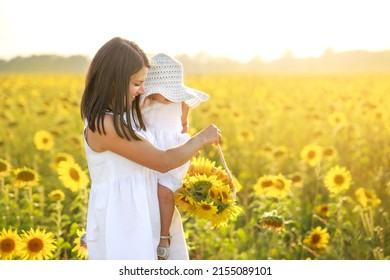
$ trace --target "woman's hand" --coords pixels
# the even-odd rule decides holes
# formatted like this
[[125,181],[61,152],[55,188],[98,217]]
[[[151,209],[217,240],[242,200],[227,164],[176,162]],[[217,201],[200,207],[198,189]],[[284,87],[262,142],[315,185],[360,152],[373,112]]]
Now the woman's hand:
[[203,141],[203,145],[214,144],[218,144],[221,140],[221,134],[220,130],[214,125],[212,124],[207,127],[199,132],[197,135],[197,136],[201,137],[202,141]]

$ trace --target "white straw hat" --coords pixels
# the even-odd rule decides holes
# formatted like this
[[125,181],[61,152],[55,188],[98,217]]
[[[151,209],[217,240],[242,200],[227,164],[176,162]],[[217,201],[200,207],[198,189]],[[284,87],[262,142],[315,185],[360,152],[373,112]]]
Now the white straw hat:
[[161,94],[163,96],[167,99],[173,102],[181,102],[185,101],[190,107],[196,107],[202,102],[207,101],[209,96],[205,93],[186,86],[184,85],[183,78],[183,68],[181,63],[168,55],[161,53],[151,57],[151,66],[144,84],[145,93],[141,95],[141,103],[148,96],[155,93]]

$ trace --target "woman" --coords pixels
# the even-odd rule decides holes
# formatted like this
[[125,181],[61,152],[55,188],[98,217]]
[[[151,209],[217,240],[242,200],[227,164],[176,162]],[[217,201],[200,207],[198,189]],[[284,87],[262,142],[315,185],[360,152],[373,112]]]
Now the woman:
[[220,142],[220,131],[213,125],[208,126],[185,143],[172,149],[162,150],[155,147],[152,135],[146,130],[139,107],[140,95],[144,93],[143,85],[150,65],[146,55],[135,43],[119,37],[115,37],[102,46],[92,60],[87,74],[85,88],[81,103],[81,116],[85,121],[84,138],[88,167],[92,183],[88,207],[86,240],[90,259],[157,259],[157,248],[160,241],[160,219],[157,192],[157,172],[166,172],[185,163],[205,145]]

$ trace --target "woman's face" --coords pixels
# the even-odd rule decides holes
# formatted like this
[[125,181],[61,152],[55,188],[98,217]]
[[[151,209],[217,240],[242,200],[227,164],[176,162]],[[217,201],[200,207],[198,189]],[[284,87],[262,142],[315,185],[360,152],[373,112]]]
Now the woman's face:
[[139,71],[133,75],[131,76],[130,80],[129,91],[130,103],[132,103],[136,96],[137,96],[144,93],[144,82],[146,78],[148,72],[148,68],[146,66]]

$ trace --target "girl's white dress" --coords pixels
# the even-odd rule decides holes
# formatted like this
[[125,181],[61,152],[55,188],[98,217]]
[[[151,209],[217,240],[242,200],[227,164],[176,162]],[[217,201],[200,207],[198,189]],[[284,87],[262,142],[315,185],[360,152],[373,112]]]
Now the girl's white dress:
[[[86,230],[86,237],[89,259],[94,260],[108,259],[145,260],[157,260],[157,249],[160,239],[160,223],[159,206],[157,192],[157,172],[129,160],[109,151],[95,153],[87,144],[84,131],[84,143],[90,177],[92,182],[89,199]],[[181,220],[177,215],[172,220],[171,233],[176,235],[171,242],[171,252],[172,258],[181,258],[188,255]],[[136,132],[142,137],[154,144],[154,137],[149,131],[141,131]]]
[[[162,104],[156,101],[150,101],[150,99],[146,99],[145,104],[142,109],[142,115],[146,125],[148,132],[152,134],[155,142],[156,147],[165,150],[176,146],[186,142],[190,139],[190,135],[187,133],[182,133],[182,129],[183,129],[181,120],[182,110],[182,104],[179,102],[175,102],[167,104]],[[170,232],[172,238],[170,246],[170,254],[168,259],[182,259],[186,260],[189,258],[180,214],[176,206],[174,209],[174,215],[171,223]],[[168,188],[174,192],[182,186],[182,180],[185,176],[191,163],[187,161],[187,163],[165,173],[158,172],[157,176],[158,180],[158,183]]]
[[[145,99],[145,105],[142,110],[142,115],[148,131],[152,134],[155,140],[155,145],[159,148],[165,150],[177,146],[186,142],[190,139],[190,135],[187,133],[182,133],[182,123],[181,119],[182,111],[182,104],[179,102],[174,102],[166,104],[163,104],[156,101],[150,101],[150,99]],[[190,162],[187,163],[177,168],[165,173],[158,173],[158,182],[174,192],[182,186],[182,180],[185,176],[189,168]]]

